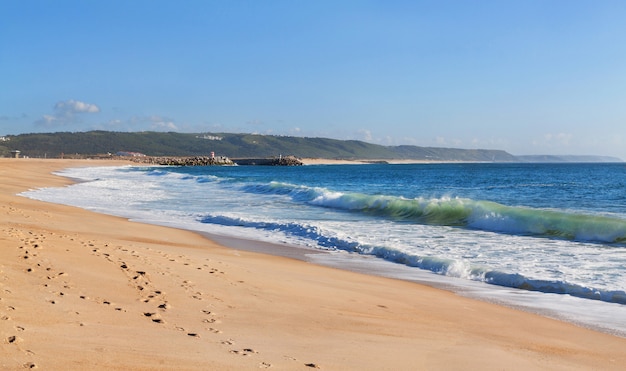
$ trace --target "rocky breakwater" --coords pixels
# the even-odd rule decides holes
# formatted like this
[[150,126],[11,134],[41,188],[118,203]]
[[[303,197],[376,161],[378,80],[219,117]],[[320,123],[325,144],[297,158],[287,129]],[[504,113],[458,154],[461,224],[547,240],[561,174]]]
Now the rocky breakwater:
[[246,165],[269,166],[298,166],[303,165],[303,162],[295,156],[280,156],[282,157],[268,158],[243,158],[233,159],[233,162],[238,165]]
[[286,156],[284,157],[280,157],[275,165],[282,166],[299,166],[303,165],[303,162],[299,159],[294,156]]
[[204,156],[182,157],[160,156],[139,156],[127,158],[134,162],[155,165],[180,166],[207,166],[234,165],[233,161],[226,157],[220,156],[216,157]]

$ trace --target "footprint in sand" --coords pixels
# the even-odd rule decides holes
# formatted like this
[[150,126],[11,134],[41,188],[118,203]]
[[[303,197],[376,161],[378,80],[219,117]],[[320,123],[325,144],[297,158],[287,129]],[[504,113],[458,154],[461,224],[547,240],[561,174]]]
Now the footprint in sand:
[[164,322],[157,313],[147,312],[143,312],[144,316],[150,318],[154,323],[163,324]]
[[5,340],[5,341],[7,344],[11,344],[16,343],[21,340],[21,339],[16,336],[12,335],[13,336],[8,336]]
[[[200,335],[198,333],[192,332],[187,332],[187,336],[194,337],[198,337],[199,339]],[[175,327],[175,329],[182,332],[186,332],[187,331],[182,327]]]
[[250,348],[243,348],[245,349],[237,350],[231,350],[230,352],[234,354],[242,355],[243,356],[247,356],[255,354],[258,354],[258,352]]

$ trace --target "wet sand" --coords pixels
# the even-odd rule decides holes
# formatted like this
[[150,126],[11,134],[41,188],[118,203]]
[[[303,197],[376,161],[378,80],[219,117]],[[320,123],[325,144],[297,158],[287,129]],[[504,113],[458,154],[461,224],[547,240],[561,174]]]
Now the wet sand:
[[282,370],[383,370],[482,369],[619,370],[626,364],[626,340],[545,317],[463,297],[415,283],[323,267],[295,259],[227,248],[195,232],[137,223],[76,208],[26,199],[15,194],[33,188],[70,184],[70,180],[52,175],[52,171],[69,167],[128,164],[124,162],[70,160],[0,159],[0,335],[0,369],[18,369],[221,370],[271,369]]

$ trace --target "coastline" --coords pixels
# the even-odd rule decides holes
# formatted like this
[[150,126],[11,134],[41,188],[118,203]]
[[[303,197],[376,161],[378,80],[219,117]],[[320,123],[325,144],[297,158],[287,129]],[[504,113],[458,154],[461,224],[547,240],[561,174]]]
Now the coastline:
[[626,339],[582,328],[545,317],[471,299],[415,283],[329,268],[289,258],[226,248],[197,233],[165,227],[142,224],[63,205],[49,204],[15,195],[30,188],[70,184],[72,180],[52,175],[52,171],[81,166],[130,165],[126,161],[0,159],[2,220],[0,260],[0,330],[4,344],[0,353],[0,368],[17,369],[33,366],[48,369],[255,369],[262,368],[283,369],[475,369],[621,369],[626,362]]

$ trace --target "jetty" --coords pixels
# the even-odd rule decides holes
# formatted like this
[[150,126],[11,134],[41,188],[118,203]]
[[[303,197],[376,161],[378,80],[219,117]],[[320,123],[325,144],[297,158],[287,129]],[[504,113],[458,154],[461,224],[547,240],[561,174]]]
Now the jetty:
[[124,160],[129,160],[133,162],[151,165],[180,166],[217,166],[240,165],[269,166],[300,166],[304,163],[295,156],[283,156],[268,158],[242,158],[232,159],[222,156],[148,156],[142,155],[140,156],[123,156]]
[[193,156],[185,157],[163,156],[136,156],[124,158],[134,162],[153,165],[180,166],[219,166],[234,165],[233,161],[226,157],[222,156]]
[[246,165],[269,166],[299,166],[303,165],[303,162],[295,156],[278,156],[280,157],[264,158],[239,158],[231,160],[236,164],[239,165]]

